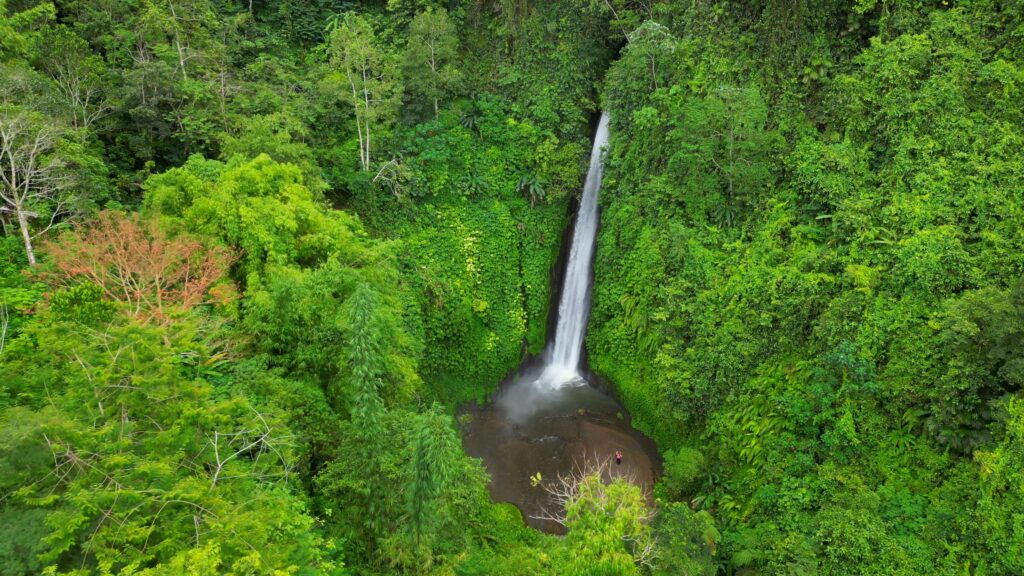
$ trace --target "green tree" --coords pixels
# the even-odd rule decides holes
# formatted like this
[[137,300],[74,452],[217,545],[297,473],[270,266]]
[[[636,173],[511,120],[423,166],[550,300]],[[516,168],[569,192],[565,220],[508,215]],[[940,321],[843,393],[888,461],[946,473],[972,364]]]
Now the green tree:
[[[386,256],[385,243],[364,242],[365,231],[355,216],[343,211],[326,209],[317,193],[306,186],[302,170],[297,166],[278,162],[263,154],[252,159],[234,157],[226,163],[194,156],[184,165],[154,176],[145,182],[146,195],[144,207],[174,222],[176,226],[216,237],[243,252],[241,271],[246,282],[260,282],[267,265],[289,265],[300,263],[313,269],[333,256],[345,262],[378,262]],[[384,267],[369,267],[372,272],[384,271]]]
[[52,2],[41,2],[30,8],[19,12],[13,12],[9,9],[7,0],[0,0],[0,62],[33,57],[40,33],[40,23],[50,23],[55,17],[56,11]]
[[613,575],[640,574],[642,567],[651,565],[655,555],[655,542],[649,520],[652,513],[640,488],[623,477],[616,476],[606,464],[598,466],[584,466],[556,479],[544,481],[543,486],[549,497],[548,512],[543,517],[561,524],[568,529],[568,534],[557,549],[558,567],[556,573],[575,574],[602,574]]
[[1011,400],[1007,407],[1006,433],[1004,439],[990,450],[980,451],[974,455],[979,467],[979,486],[981,495],[976,516],[984,547],[992,551],[993,569],[1010,573],[1024,570],[1024,528],[1019,519],[1019,511],[1024,503],[1024,428],[1024,400],[1018,397]]
[[61,26],[50,30],[45,36],[41,48],[40,67],[52,80],[59,98],[58,107],[67,111],[72,128],[79,129],[84,136],[96,132],[97,124],[111,113],[115,104],[114,94],[118,85],[101,57],[91,53],[87,42],[67,28]]
[[714,520],[707,511],[694,512],[684,503],[672,502],[659,509],[654,521],[655,536],[657,540],[657,549],[653,573],[666,576],[711,576],[717,573],[717,562],[715,557],[721,536],[715,525]]
[[431,409],[421,415],[416,434],[411,485],[407,489],[407,512],[409,519],[409,528],[412,533],[417,549],[421,547],[425,536],[431,535],[435,526],[446,520],[440,497],[449,487],[451,480],[453,455],[459,451],[460,447],[451,418],[444,414],[442,407],[438,404],[434,404]]
[[458,89],[462,73],[454,66],[459,47],[458,38],[454,23],[449,19],[447,11],[442,8],[437,9],[429,8],[413,18],[409,28],[409,34],[403,65],[404,79],[409,92],[432,102],[435,118],[439,115],[439,101]]
[[[150,571],[154,574],[174,573],[174,567],[201,553],[221,573],[271,572],[314,563],[319,539],[311,533],[312,521],[290,483],[289,470],[294,455],[289,433],[278,412],[259,410],[241,396],[217,396],[201,370],[216,353],[195,339],[196,326],[186,323],[162,327],[146,326],[122,317],[107,318],[94,327],[43,315],[5,352],[0,372],[5,391],[18,397],[18,404],[0,412],[0,487],[9,497],[3,512],[10,519],[14,514],[27,530],[46,532],[36,550],[39,563],[59,571],[117,572],[123,570]],[[27,510],[45,510],[42,523]]]
[[349,380],[351,399],[349,410],[358,431],[368,439],[374,438],[379,427],[384,404],[380,396],[384,371],[384,337],[378,318],[379,297],[368,284],[362,283],[357,286],[345,305],[345,321],[348,343],[345,361],[345,371]]
[[704,98],[685,98],[681,100],[677,126],[669,135],[676,151],[668,160],[668,169],[685,191],[684,201],[689,208],[706,212],[716,224],[735,225],[746,210],[757,205],[764,190],[770,185],[773,172],[773,154],[781,142],[777,133],[767,126],[767,107],[756,86],[736,87],[724,86]]
[[[676,52],[679,46],[679,41],[667,27],[654,21],[646,21],[626,36],[629,41],[622,51],[622,56],[608,72],[607,95],[611,105],[620,110],[637,108],[647,95],[666,83],[669,79]],[[613,115],[613,120],[626,120],[617,118]]]

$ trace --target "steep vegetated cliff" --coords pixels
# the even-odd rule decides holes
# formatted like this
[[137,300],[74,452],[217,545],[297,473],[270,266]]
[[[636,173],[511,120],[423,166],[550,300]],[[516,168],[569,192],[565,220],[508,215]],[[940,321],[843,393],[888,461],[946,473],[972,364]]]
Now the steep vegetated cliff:
[[1021,334],[1022,206],[1024,118],[1020,108],[1022,7],[999,2],[717,3],[656,4],[656,17],[633,29],[621,58],[609,69],[604,95],[613,120],[590,338],[591,364],[615,382],[640,427],[654,435],[666,455],[665,495],[713,512],[723,537],[719,551],[728,567],[764,573],[1012,573],[1021,569],[1020,532],[1006,514],[1020,504],[1019,472],[1010,470],[1020,451]]

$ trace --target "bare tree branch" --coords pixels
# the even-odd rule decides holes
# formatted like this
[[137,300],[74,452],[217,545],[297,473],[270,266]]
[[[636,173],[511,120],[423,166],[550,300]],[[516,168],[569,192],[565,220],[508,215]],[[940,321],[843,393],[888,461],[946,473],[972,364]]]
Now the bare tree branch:
[[5,342],[8,331],[9,323],[9,315],[6,303],[0,303],[0,354],[2,354],[4,350]]
[[246,455],[250,455],[255,465],[264,454],[273,454],[277,459],[283,471],[281,475],[286,480],[290,470],[287,458],[278,450],[278,445],[286,440],[275,436],[272,428],[261,413],[253,411],[260,425],[256,428],[245,429],[235,432],[226,432],[214,431],[212,437],[207,434],[207,439],[214,456],[214,467],[211,480],[210,491],[214,490],[220,480],[229,477],[223,475],[226,466],[232,461]]

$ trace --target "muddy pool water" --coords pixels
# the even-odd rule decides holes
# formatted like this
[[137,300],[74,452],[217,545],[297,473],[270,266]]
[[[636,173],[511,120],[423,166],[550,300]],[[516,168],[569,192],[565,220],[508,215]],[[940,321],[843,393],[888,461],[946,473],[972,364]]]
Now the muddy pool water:
[[[606,476],[623,476],[640,486],[649,495],[661,468],[661,462],[654,442],[631,427],[628,414],[618,401],[595,385],[589,383],[552,389],[533,386],[542,367],[528,363],[519,372],[506,380],[492,401],[482,406],[473,405],[462,408],[461,415],[464,450],[470,455],[481,459],[491,476],[490,492],[495,502],[511,502],[522,511],[526,523],[545,532],[564,533],[565,528],[555,522],[537,518],[553,505],[545,489],[531,482],[531,477],[540,472],[542,481],[552,480],[577,468],[604,462],[608,464]],[[622,452],[622,463],[617,465],[613,462],[616,451]]]

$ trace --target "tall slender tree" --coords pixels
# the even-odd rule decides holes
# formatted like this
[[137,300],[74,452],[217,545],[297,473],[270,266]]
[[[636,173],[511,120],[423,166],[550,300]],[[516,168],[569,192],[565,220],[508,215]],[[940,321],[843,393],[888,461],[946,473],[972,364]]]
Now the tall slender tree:
[[96,123],[111,113],[114,106],[112,95],[114,78],[107,70],[102,58],[91,53],[87,42],[67,28],[62,26],[51,30],[44,36],[40,67],[53,81],[61,108],[66,110],[71,125],[86,136],[94,131]]
[[377,311],[379,304],[379,296],[367,283],[361,283],[355,290],[346,303],[344,314],[344,321],[347,326],[348,349],[345,359],[350,379],[352,402],[350,411],[357,428],[372,437],[373,433],[379,426],[384,407],[380,394],[384,364],[383,336],[377,317]]
[[[10,214],[17,221],[29,264],[35,266],[36,259],[33,243],[34,238],[48,230],[70,209],[74,196],[71,190],[71,176],[68,163],[58,152],[63,136],[60,126],[42,114],[19,107],[0,105],[0,187],[0,211]],[[34,234],[29,221],[42,217],[47,221],[43,229]]]
[[360,165],[363,170],[369,171],[373,164],[374,143],[378,130],[385,128],[395,119],[401,94],[401,87],[394,59],[377,45],[374,33],[368,22],[361,16],[349,13],[345,16],[331,34],[328,47],[330,65],[332,69],[328,76],[329,91],[336,92],[339,98],[353,108],[360,153]]
[[407,511],[409,520],[408,525],[418,549],[423,543],[423,537],[431,533],[432,529],[444,518],[440,498],[451,476],[449,463],[460,448],[449,416],[445,415],[441,406],[435,403],[430,410],[420,416],[416,432],[415,448],[411,483],[407,490]]

